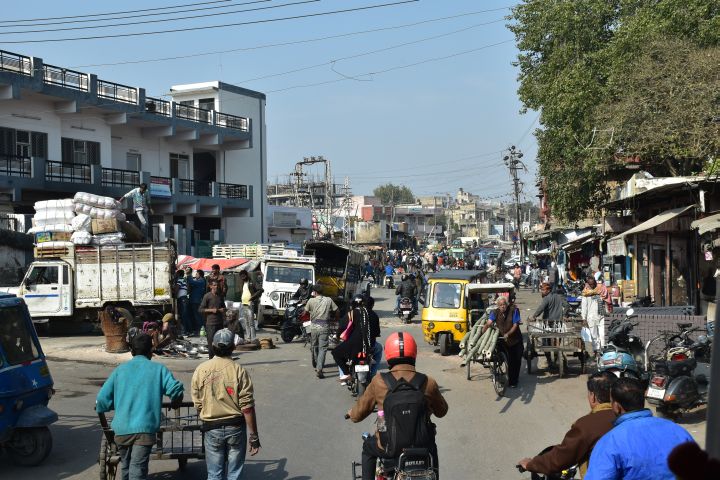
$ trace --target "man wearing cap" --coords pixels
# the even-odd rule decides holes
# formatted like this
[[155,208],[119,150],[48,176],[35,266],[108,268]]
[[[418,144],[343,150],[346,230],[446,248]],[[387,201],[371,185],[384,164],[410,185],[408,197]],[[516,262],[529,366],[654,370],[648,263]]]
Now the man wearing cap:
[[156,441],[156,434],[160,426],[163,395],[168,396],[177,407],[183,399],[183,386],[163,364],[151,361],[153,345],[150,335],[141,333],[134,336],[130,341],[133,358],[115,369],[99,391],[96,401],[96,411],[101,414],[115,409],[112,427],[115,433],[115,441],[118,446],[121,460],[123,480],[143,480],[147,478],[149,459],[152,447]]
[[256,455],[260,448],[260,444],[254,407],[253,385],[249,375],[243,367],[233,360],[231,356],[235,346],[233,333],[228,329],[221,329],[215,333],[212,341],[215,357],[197,366],[192,378],[192,400],[199,413],[202,424],[208,480],[237,480],[241,477],[246,455],[246,440],[250,455]]
[[318,284],[314,286],[315,296],[309,300],[306,305],[306,310],[309,314],[311,323],[311,346],[313,353],[313,357],[316,361],[316,374],[318,378],[324,378],[323,368],[329,342],[331,316],[332,314],[336,324],[339,320],[339,309],[332,299],[323,295],[322,289],[322,285]]

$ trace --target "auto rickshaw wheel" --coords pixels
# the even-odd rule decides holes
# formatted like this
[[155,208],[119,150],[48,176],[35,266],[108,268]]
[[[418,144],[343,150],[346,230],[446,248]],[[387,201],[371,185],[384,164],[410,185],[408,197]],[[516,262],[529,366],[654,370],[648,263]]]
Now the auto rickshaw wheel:
[[439,334],[439,351],[442,356],[448,356],[450,353],[450,334],[446,333]]
[[52,437],[48,427],[39,427],[35,428],[20,428],[15,430],[7,448],[13,462],[19,465],[27,467],[39,465],[49,454],[52,448]]
[[117,448],[115,444],[109,444],[105,434],[103,433],[101,440],[98,464],[100,468],[99,475],[100,480],[115,480],[117,472],[118,462],[112,458],[117,455],[116,448]]

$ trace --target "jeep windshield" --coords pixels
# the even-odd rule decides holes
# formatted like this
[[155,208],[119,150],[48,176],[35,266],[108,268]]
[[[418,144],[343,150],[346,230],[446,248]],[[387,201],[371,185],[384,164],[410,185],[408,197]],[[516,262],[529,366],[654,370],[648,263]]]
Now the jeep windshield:
[[296,267],[269,265],[265,275],[265,281],[272,282],[298,284],[303,277],[311,283],[313,279],[312,273],[314,269],[306,267]]

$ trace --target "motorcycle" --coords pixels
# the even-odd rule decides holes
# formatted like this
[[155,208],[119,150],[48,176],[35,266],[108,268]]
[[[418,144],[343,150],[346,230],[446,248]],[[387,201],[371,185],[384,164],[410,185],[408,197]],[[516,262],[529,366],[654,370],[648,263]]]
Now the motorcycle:
[[630,376],[640,380],[646,380],[646,375],[642,367],[645,347],[639,337],[632,335],[632,329],[639,324],[631,320],[637,317],[632,308],[627,311],[625,319],[616,319],[611,323],[608,338],[608,344],[603,348],[601,357],[597,360],[598,371],[609,371],[620,377]]
[[285,319],[281,331],[281,338],[286,343],[291,343],[296,336],[301,336],[306,343],[309,338],[310,319],[309,314],[304,308],[299,299],[292,299],[288,301],[285,311]]
[[[576,475],[578,471],[578,465],[573,466],[557,474],[546,475],[533,472],[531,472],[531,480],[574,480]],[[538,455],[543,455],[549,451],[554,447],[550,446],[541,451]],[[520,473],[524,473],[527,471],[520,465],[516,465],[516,467]]]
[[[375,480],[436,480],[437,478],[433,463],[433,459],[428,449],[424,448],[413,448],[404,450],[397,459],[377,458],[375,476]],[[353,462],[352,467],[353,480],[362,480],[361,467],[361,463]],[[366,432],[362,434],[363,440],[373,436],[370,432]],[[346,414],[346,419],[349,418]]]
[[403,322],[407,324],[411,323],[411,321],[415,313],[411,299],[408,297],[402,297],[399,305],[398,316]]
[[348,365],[351,376],[350,380],[347,384],[348,389],[353,397],[362,396],[367,387],[372,379],[370,373],[372,360],[372,356],[365,358],[360,358],[360,353],[357,358],[348,361]]
[[389,275],[386,275],[384,279],[384,286],[389,289],[393,289],[395,288],[393,276]]
[[654,302],[652,301],[652,297],[648,296],[642,296],[644,297],[640,297],[636,298],[636,300],[632,302],[630,306],[633,307],[650,307],[654,306]]
[[694,374],[698,364],[696,357],[700,357],[710,344],[710,339],[706,336],[702,336],[690,346],[671,347],[667,352],[666,360],[658,360],[654,362],[655,369],[651,377],[646,394],[648,402],[655,405],[659,415],[670,418],[678,418],[682,412],[707,403],[709,381],[705,374]]

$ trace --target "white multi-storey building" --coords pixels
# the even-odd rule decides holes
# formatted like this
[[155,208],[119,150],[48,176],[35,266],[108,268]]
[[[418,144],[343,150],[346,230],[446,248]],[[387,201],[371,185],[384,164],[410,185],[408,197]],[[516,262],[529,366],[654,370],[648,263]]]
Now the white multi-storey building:
[[70,196],[79,190],[116,197],[144,182],[150,186],[154,211],[152,218],[156,239],[176,238],[181,253],[206,254],[211,241],[240,243],[265,241],[266,167],[265,94],[216,81],[172,87],[166,99],[148,97],[143,88],[121,85],[89,74],[47,64],[42,59],[0,51],[0,202],[12,205],[14,212],[31,214],[34,201]]

